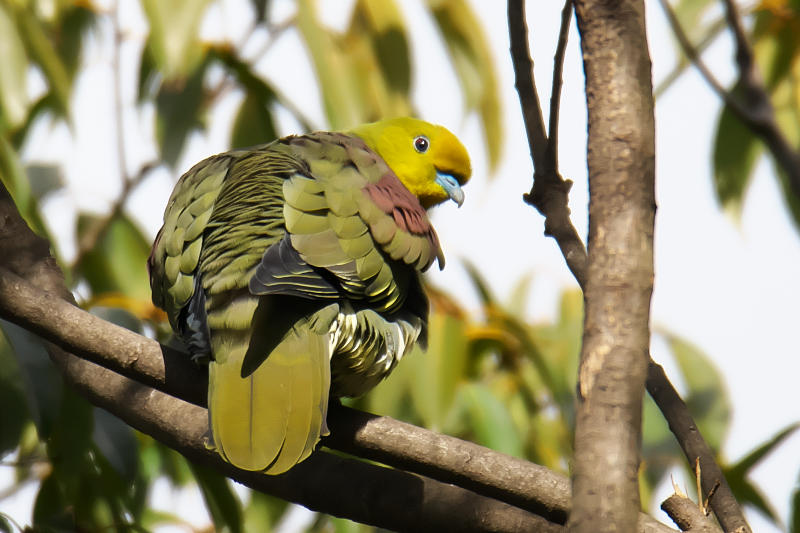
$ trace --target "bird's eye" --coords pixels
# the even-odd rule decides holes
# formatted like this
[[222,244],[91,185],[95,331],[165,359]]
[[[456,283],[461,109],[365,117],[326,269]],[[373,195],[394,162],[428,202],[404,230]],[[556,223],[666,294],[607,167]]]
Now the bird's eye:
[[419,136],[414,139],[414,147],[417,152],[423,154],[427,152],[429,148],[430,143],[427,137],[423,136]]

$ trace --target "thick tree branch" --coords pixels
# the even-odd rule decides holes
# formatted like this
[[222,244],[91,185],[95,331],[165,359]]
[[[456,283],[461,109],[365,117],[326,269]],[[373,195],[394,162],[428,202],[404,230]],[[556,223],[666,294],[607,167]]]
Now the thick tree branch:
[[[18,324],[80,356],[199,406],[206,405],[207,376],[183,354],[88,314],[62,300],[72,296],[62,284],[51,281],[57,266],[37,258],[50,257],[47,244],[24,227],[24,231],[16,228],[23,224],[6,190],[0,191],[0,216],[6,219],[0,230],[0,251],[7,267],[34,276],[34,282],[46,289],[38,289],[9,270],[0,267],[0,317]],[[328,421],[334,436],[325,441],[326,446],[400,468],[433,474],[438,478],[533,511],[554,521],[563,522],[569,509],[569,488],[567,479],[542,467],[465,442],[383,417],[378,417],[339,406],[332,406]],[[160,427],[161,422],[151,420],[146,412],[124,413],[137,405],[137,400],[164,396],[138,384],[71,356],[58,355],[86,395],[138,428]],[[183,445],[189,458],[207,462],[204,450],[193,449],[194,444],[181,441],[179,434],[169,433],[162,436],[167,445]],[[165,420],[169,421],[180,412],[198,413],[192,405],[182,403],[151,409],[155,413],[166,413]],[[641,513],[638,528],[643,532],[666,532],[672,530]],[[192,426],[194,433],[202,434],[205,429]],[[125,402],[124,390],[135,397]],[[35,277],[38,270],[45,271],[41,279]],[[303,503],[316,509],[314,501]],[[439,487],[428,480],[426,486]],[[114,408],[114,402],[124,404]]]
[[[659,365],[650,359],[646,385],[648,391],[664,415],[690,463],[699,457],[703,470],[711,473],[709,487],[705,488],[707,494],[716,477],[724,480],[713,453],[705,442],[685,404]],[[586,251],[569,218],[568,199],[567,194],[554,194],[549,202],[542,204],[538,211],[549,220],[559,220],[560,231],[545,232],[556,239],[573,274],[581,287],[585,288],[586,278]],[[727,516],[736,523],[744,523],[743,513],[725,482],[724,489],[711,501],[716,516]],[[527,44],[526,27],[510,24],[513,19],[524,19],[524,4],[520,2],[509,2],[510,37],[513,51],[514,46],[520,47]],[[524,95],[525,85],[517,85],[523,109],[533,101]],[[532,72],[532,64],[519,59],[514,62],[514,68]],[[528,128],[527,136],[538,135],[537,130]],[[562,13],[562,30],[559,40],[560,44],[565,31],[563,25],[565,19]],[[560,84],[560,76],[554,75],[554,83]]]
[[650,339],[649,313],[653,284],[653,263],[655,144],[654,101],[652,95],[651,72],[645,28],[643,0],[575,0],[575,7],[583,52],[588,114],[589,224],[589,257],[585,291],[585,311],[573,469],[573,506],[568,528],[574,532],[633,531],[640,508],[638,478],[640,455],[642,407]]
[[737,5],[733,0],[724,0],[728,24],[732,30],[736,44],[736,61],[739,72],[739,80],[737,86],[737,93],[725,90],[706,66],[684,32],[668,0],[660,0],[673,30],[685,55],[698,69],[706,81],[724,102],[735,116],[764,142],[777,164],[786,173],[793,193],[800,200],[800,153],[792,145],[783,133],[778,125],[768,91],[755,63],[752,49],[748,41]]
[[567,41],[573,0],[567,0],[562,15],[562,20],[555,60],[556,65],[551,94],[550,130],[552,139],[548,140],[543,122],[541,109],[533,75],[533,63],[530,57],[525,16],[524,0],[508,0],[508,12],[510,47],[516,79],[516,86],[519,96],[534,168],[534,179],[531,191],[523,196],[524,201],[537,209],[545,218],[545,235],[555,237],[568,266],[583,289],[587,258],[586,250],[575,228],[571,223],[568,196],[573,181],[563,179],[558,172],[557,159],[557,123],[561,84],[561,73]]
[[[467,490],[420,476],[319,452],[285,475],[274,476],[242,471],[223,461],[218,454],[205,448],[208,418],[206,410],[155,390],[95,364],[67,353],[57,346],[47,343],[48,351],[68,383],[92,403],[107,410],[138,430],[148,434],[178,451],[196,463],[208,466],[250,487],[308,507],[315,510],[398,531],[427,531],[436,532],[455,529],[461,531],[560,531],[562,527],[539,516]],[[38,296],[61,308],[54,318],[63,319],[71,305],[58,298],[74,299],[64,285],[63,275],[50,254],[47,242],[33,234],[19,215],[8,192],[3,186],[0,190],[0,255],[3,259],[3,292],[0,302],[6,310],[10,301],[19,303],[19,296]],[[113,336],[94,338],[99,343],[113,343],[127,355],[117,364],[128,373],[135,369],[158,374],[158,343],[144,339],[126,348],[124,341],[115,341]],[[31,282],[46,292],[32,291]],[[166,384],[168,371],[161,369]],[[94,334],[113,333],[108,329]],[[5,311],[3,317],[13,318]]]

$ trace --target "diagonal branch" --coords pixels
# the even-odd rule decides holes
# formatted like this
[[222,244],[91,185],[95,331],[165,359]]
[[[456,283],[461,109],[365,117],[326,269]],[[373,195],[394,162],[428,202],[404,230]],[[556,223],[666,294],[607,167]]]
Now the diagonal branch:
[[[0,267],[0,317],[20,325],[88,361],[69,355],[67,369],[81,377],[75,384],[95,403],[113,412],[145,433],[153,424],[156,429],[163,426],[151,417],[148,399],[159,396],[151,387],[190,403],[170,404],[162,398],[167,419],[178,411],[194,412],[206,403],[207,375],[183,354],[88,314],[61,299],[72,297],[62,284],[43,285],[49,292],[44,292],[10,271],[27,272],[31,268],[13,262],[12,243],[25,243],[11,222],[0,228],[0,252],[5,268]],[[333,405],[328,417],[332,435],[323,443],[328,447],[436,479],[440,482],[456,484],[464,489],[526,509],[555,522],[563,523],[569,510],[569,485],[567,479],[544,468],[455,438],[444,436],[384,417],[380,417]],[[213,461],[205,454],[170,431],[160,439],[197,462]],[[663,533],[671,530],[643,513],[639,516],[639,532]],[[4,189],[0,189],[0,217],[23,224],[21,217],[10,218],[9,209],[14,206],[9,197],[3,202]],[[130,401],[120,402],[121,390],[142,390],[146,385],[149,392],[136,393]],[[530,527],[540,527],[535,520],[514,510],[509,516],[517,517]],[[286,493],[270,484],[257,489],[286,498]],[[322,511],[319,501],[314,499],[301,501],[305,505]],[[49,250],[44,240],[35,255],[42,256]],[[205,426],[181,429],[204,434]],[[491,510],[483,500],[474,500],[475,505]],[[130,380],[120,381],[123,375],[143,384],[135,384]],[[239,474],[222,472],[240,481]],[[89,361],[115,371],[109,373]],[[228,463],[213,462],[214,469]],[[431,480],[425,487],[439,487]],[[347,511],[340,509],[335,513],[341,516]],[[343,481],[349,474],[339,472]],[[106,385],[114,390],[104,393]],[[198,417],[206,424],[207,416]],[[139,409],[142,397],[146,403]]]
[[[746,524],[744,516],[715,461],[715,456],[704,440],[686,406],[660,366],[650,358],[646,388],[667,420],[671,429],[691,464],[698,458],[711,483],[718,479],[723,483],[724,487],[711,502],[717,517],[724,516],[733,523]],[[585,289],[587,257],[585,249],[569,218],[567,189],[562,195],[558,190],[552,191],[546,202],[532,201],[533,194],[536,190],[539,174],[537,174],[531,194],[526,196],[526,200],[537,208],[547,221],[552,220],[557,230],[546,231],[547,235],[553,236],[557,241],[570,269],[581,287]],[[509,28],[512,51],[527,45],[526,27],[513,21],[524,20],[524,3],[509,0]],[[518,50],[515,55],[514,67],[518,77],[520,68],[525,73],[532,71],[532,63],[521,60],[523,56]],[[524,110],[535,100],[525,93],[527,86],[536,87],[532,80],[529,85],[517,85],[521,103]],[[527,128],[527,136],[541,137],[536,128]],[[562,28],[559,40],[560,47],[564,33],[565,18],[562,12]],[[554,75],[554,83],[561,84],[560,75]],[[536,115],[536,111],[526,110],[524,116]],[[692,54],[690,45],[687,56],[696,58],[698,54]],[[560,72],[561,68],[557,59],[556,72]],[[539,169],[539,164],[534,158],[534,165]],[[684,38],[681,44],[689,42]],[[668,13],[672,12],[667,4]]]
[[724,0],[727,21],[733,32],[736,44],[736,61],[739,72],[739,81],[736,87],[740,90],[741,98],[721,85],[703,62],[698,53],[685,34],[668,0],[660,0],[672,28],[684,53],[697,68],[707,82],[739,120],[763,141],[771,153],[776,163],[786,174],[793,194],[800,200],[800,153],[791,144],[778,125],[768,91],[755,63],[753,52],[746,35],[738,7],[733,0]]

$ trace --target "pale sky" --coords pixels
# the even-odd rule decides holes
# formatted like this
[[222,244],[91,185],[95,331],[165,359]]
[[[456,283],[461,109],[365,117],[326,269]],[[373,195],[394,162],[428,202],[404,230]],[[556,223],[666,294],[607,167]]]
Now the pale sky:
[[[770,163],[766,159],[759,165],[739,222],[721,212],[714,197],[711,176],[711,149],[720,102],[695,71],[690,69],[657,104],[657,166],[656,273],[651,323],[677,334],[700,347],[722,371],[733,403],[733,420],[723,453],[731,460],[739,458],[800,417],[800,405],[793,392],[800,365],[796,331],[800,326],[800,282],[796,279],[800,257],[800,240],[780,197]],[[424,119],[447,126],[462,139],[473,157],[474,177],[465,189],[467,200],[459,211],[454,204],[438,208],[433,219],[449,261],[446,270],[432,274],[432,281],[455,294],[469,310],[478,311],[477,298],[463,289],[469,284],[458,259],[467,258],[479,268],[499,297],[507,299],[522,275],[533,274],[529,319],[552,320],[561,289],[576,286],[553,240],[543,237],[543,218],[520,198],[530,187],[532,169],[509,61],[505,3],[471,1],[487,29],[497,67],[505,117],[504,158],[490,180],[477,118],[462,119],[462,99],[444,49],[435,37],[434,23],[423,13],[421,0],[398,0],[411,24],[413,53],[417,66],[413,87],[415,102]],[[76,123],[73,138],[65,128],[39,124],[25,152],[27,161],[64,160],[69,192],[48,201],[48,220],[68,259],[74,255],[73,223],[77,207],[104,213],[120,191],[115,146],[111,134],[110,61],[93,45],[84,61],[90,66],[77,83],[74,99]],[[565,66],[560,133],[561,174],[574,181],[570,204],[575,225],[584,236],[587,230],[586,110],[578,35],[573,24]],[[258,67],[322,129],[326,126],[313,73],[298,35],[291,30],[279,39]],[[530,1],[528,21],[538,89],[546,117],[561,2]],[[800,469],[800,435],[793,436],[752,475],[785,521]],[[156,234],[175,176],[160,170],[151,176],[127,205],[151,238]],[[181,162],[181,173],[203,158],[226,149],[231,117],[241,96],[233,93],[214,113],[209,133],[193,137]],[[659,3],[647,0],[648,32],[656,85],[671,69],[677,56]],[[123,0],[123,12],[129,41],[123,50],[126,104],[134,103],[133,82],[147,25],[134,2]],[[128,157],[131,168],[154,157],[152,110],[138,112],[129,104],[125,116],[128,133]],[[249,5],[249,0],[224,0],[230,8],[211,7],[202,29],[206,38],[220,40],[244,27],[231,13]],[[724,85],[734,80],[731,41],[725,34],[704,56]],[[337,29],[346,27],[353,0],[320,1],[326,22]],[[32,489],[0,507],[22,523],[29,523]],[[655,340],[651,352],[672,377],[678,374],[662,342]],[[179,507],[197,520],[197,495],[185,494],[166,506]],[[294,8],[290,0],[274,0],[275,16],[288,16]],[[748,515],[754,530],[773,531],[755,512]],[[281,134],[295,133],[296,125],[286,117],[280,121]],[[665,486],[656,496],[662,500],[670,493]],[[0,469],[0,485],[7,483],[5,469]]]

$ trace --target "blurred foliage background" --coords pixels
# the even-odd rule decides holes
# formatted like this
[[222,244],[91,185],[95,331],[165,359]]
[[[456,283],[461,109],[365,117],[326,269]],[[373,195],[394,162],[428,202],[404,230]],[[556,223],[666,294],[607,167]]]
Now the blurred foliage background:
[[[226,95],[238,90],[242,96],[231,122],[230,147],[242,147],[270,141],[279,134],[278,115],[286,112],[305,130],[313,129],[300,104],[276,89],[255,65],[289,28],[299,32],[315,72],[329,129],[342,129],[390,115],[416,114],[410,92],[414,73],[409,26],[394,0],[357,0],[345,32],[333,30],[320,22],[319,7],[313,0],[295,0],[293,15],[275,19],[268,0],[239,5],[247,24],[237,42],[209,42],[200,38],[203,18],[214,3],[209,0],[125,0],[142,10],[150,27],[137,57],[136,107],[147,112],[155,136],[157,157],[133,170],[125,154],[125,130],[120,102],[123,35],[120,5],[68,0],[0,0],[0,176],[33,229],[53,242],[53,250],[85,310],[132,330],[169,343],[165,316],[151,305],[145,263],[151,244],[125,208],[126,201],[153,169],[167,167],[177,177],[178,164],[191,134],[204,129],[211,113]],[[0,494],[0,502],[33,485],[37,488],[31,518],[23,525],[0,513],[0,530],[69,531],[150,531],[166,525],[195,530],[183,517],[153,506],[154,485],[165,482],[176,491],[197,486],[213,523],[205,531],[269,531],[287,517],[291,506],[274,498],[238,488],[216,473],[190,464],[175,452],[138,433],[104,411],[92,407],[65,387],[36,336],[4,321],[0,341],[0,468],[13,469],[13,481]],[[477,269],[469,268],[472,289],[482,302],[479,313],[468,313],[456,300],[432,287],[431,348],[411,354],[384,384],[351,405],[466,439],[568,475],[574,413],[574,392],[582,330],[582,294],[563,293],[557,323],[531,323],[524,319],[530,278],[522,278],[510,301],[498,301]],[[78,253],[67,263],[42,211],[48,197],[64,188],[63,167],[27,161],[21,154],[37,121],[73,124],[73,97],[80,72],[88,67],[84,50],[101,42],[111,47],[117,106],[110,137],[117,138],[121,194],[106,217],[82,212],[73,230]],[[748,479],[748,472],[797,428],[793,425],[738,461],[727,461],[722,452],[731,415],[726,387],[711,361],[689,342],[664,331],[658,333],[671,349],[687,387],[687,401],[704,436],[716,451],[737,497],[783,529],[800,532],[800,495],[795,495],[792,524],[782,524],[769,502]],[[466,0],[427,0],[425,5],[446,48],[463,93],[464,115],[478,114],[490,167],[498,163],[503,143],[497,82],[483,29]],[[749,8],[755,22],[751,34],[784,131],[798,145],[800,141],[800,53],[800,2],[768,0]],[[716,190],[722,205],[734,212],[741,208],[751,174],[764,146],[725,110],[721,115],[714,157]],[[646,397],[641,480],[643,501],[651,505],[652,490],[685,461],[657,407]],[[703,49],[725,28],[724,20],[709,17],[710,0],[680,0],[674,7],[693,41]],[[305,531],[362,532],[372,528],[317,514]],[[796,222],[800,220],[800,204],[779,176]],[[658,90],[663,93],[687,66],[684,61]],[[99,36],[105,31],[114,37],[104,42]]]

